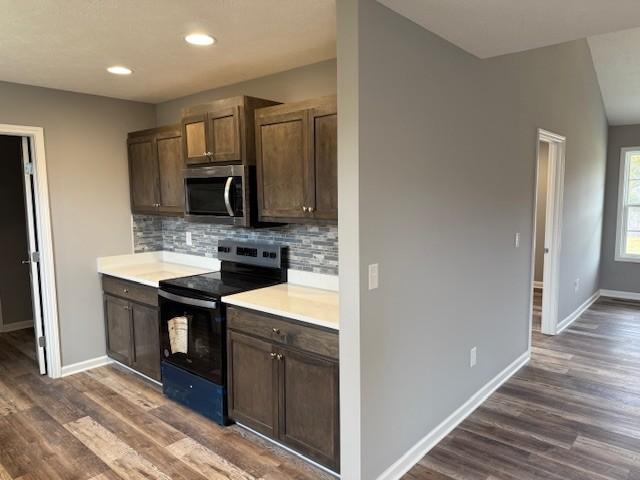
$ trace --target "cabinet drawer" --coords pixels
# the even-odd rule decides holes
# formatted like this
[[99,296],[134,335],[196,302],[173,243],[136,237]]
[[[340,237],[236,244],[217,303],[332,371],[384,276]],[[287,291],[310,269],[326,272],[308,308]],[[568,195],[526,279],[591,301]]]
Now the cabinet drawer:
[[304,351],[315,353],[326,357],[339,359],[339,340],[337,332],[327,330],[301,324],[281,317],[277,317],[250,310],[246,310],[230,306],[227,309],[228,328],[238,331],[270,340],[276,343],[294,347]]
[[151,306],[158,307],[158,296],[156,288],[145,286],[137,283],[124,280],[109,276],[103,275],[102,281],[103,291],[109,294]]

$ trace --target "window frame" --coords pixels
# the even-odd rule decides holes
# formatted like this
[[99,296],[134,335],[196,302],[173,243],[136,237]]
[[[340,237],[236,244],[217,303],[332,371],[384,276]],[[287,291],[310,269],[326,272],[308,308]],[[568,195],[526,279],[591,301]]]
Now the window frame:
[[629,180],[629,162],[632,155],[635,154],[640,155],[640,145],[633,147],[621,147],[618,189],[617,222],[615,261],[640,263],[640,254],[630,254],[626,253],[628,210],[630,206],[636,206],[640,207],[640,203],[636,204],[627,204]]

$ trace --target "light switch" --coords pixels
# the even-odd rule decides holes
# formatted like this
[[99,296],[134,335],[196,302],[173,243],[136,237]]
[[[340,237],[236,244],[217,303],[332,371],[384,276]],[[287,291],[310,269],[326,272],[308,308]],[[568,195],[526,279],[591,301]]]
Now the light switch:
[[515,236],[514,240],[514,244],[515,248],[519,248],[520,244],[520,233],[516,233]]
[[370,264],[368,267],[368,276],[369,290],[377,289],[379,285],[379,268],[378,264]]

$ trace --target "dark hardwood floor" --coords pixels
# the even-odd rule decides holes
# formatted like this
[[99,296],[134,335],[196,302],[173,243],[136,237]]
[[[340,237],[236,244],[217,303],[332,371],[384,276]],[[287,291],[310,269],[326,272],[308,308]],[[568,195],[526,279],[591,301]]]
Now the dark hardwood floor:
[[112,366],[105,367],[56,380],[40,376],[36,368],[33,332],[23,331],[0,335],[0,480],[111,480],[124,479],[191,480],[222,479],[245,480],[329,479],[333,477],[313,467],[291,454],[236,426],[223,428],[166,399],[158,389],[130,374]]
[[532,324],[532,330],[535,332],[541,332],[541,324],[542,302],[542,297],[543,293],[542,289],[533,289],[533,301]]
[[[24,331],[0,335],[0,480],[53,479],[113,480],[128,479],[326,479],[331,477],[238,427],[222,428],[167,400],[158,390],[130,374],[110,366],[53,381],[36,373],[32,333]],[[516,480],[539,479],[566,480],[640,480],[640,304],[602,298],[560,336],[546,337],[534,331],[532,360],[492,396],[404,477],[410,480]]]
[[593,480],[613,479],[626,480],[640,479],[640,304],[602,298],[559,336],[547,337],[534,330],[532,360],[457,428],[423,458],[404,478],[415,480],[442,480],[453,479],[476,480],[516,479]]

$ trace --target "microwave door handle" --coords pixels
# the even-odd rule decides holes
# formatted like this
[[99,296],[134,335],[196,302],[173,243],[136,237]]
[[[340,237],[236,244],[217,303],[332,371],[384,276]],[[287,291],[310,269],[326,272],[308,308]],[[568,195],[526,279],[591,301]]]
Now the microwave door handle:
[[234,212],[230,202],[230,192],[233,180],[232,176],[228,177],[225,185],[224,194],[224,199],[226,208],[229,215],[229,216],[233,217],[234,216]]

